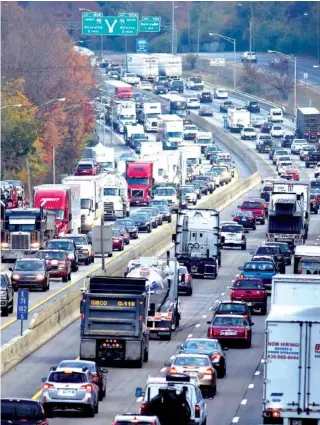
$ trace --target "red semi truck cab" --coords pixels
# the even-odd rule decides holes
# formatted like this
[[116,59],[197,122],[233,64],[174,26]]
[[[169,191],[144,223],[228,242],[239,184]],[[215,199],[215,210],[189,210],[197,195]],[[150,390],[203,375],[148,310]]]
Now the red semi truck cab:
[[34,197],[34,207],[39,208],[42,206],[46,210],[50,210],[56,212],[56,224],[59,236],[62,236],[70,231],[71,203],[70,192],[67,188],[61,189],[48,188],[39,186],[35,188]]
[[128,186],[128,194],[130,202],[130,205],[148,205],[151,200],[151,192],[153,184],[153,162],[137,162],[133,161],[126,163],[126,178]]

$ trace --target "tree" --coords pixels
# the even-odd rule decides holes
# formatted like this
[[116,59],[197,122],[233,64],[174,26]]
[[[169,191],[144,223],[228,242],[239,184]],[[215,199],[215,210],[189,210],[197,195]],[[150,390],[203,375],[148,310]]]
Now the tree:
[[244,72],[241,78],[240,79],[239,84],[242,90],[245,92],[257,95],[262,93],[262,75],[256,67],[252,67],[250,63],[245,63],[243,67],[244,68]]
[[286,73],[274,72],[270,72],[270,71],[264,73],[265,77],[267,80],[270,86],[276,90],[283,100],[288,100],[290,92],[292,91],[293,87],[293,80],[292,76]]
[[190,68],[193,69],[194,69],[197,61],[197,56],[195,54],[191,54],[191,53],[186,56],[186,61]]

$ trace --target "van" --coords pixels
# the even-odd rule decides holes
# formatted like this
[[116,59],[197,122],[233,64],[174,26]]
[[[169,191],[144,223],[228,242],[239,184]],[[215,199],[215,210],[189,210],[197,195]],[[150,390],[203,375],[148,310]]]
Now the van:
[[283,122],[283,112],[281,108],[271,108],[269,112],[268,119],[271,122]]

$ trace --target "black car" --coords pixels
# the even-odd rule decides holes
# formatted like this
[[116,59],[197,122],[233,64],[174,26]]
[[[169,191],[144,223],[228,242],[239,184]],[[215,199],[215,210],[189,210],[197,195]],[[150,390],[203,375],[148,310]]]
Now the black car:
[[260,106],[258,102],[254,100],[250,100],[252,101],[248,101],[245,107],[249,112],[254,113],[260,113]]
[[235,215],[233,217],[233,221],[237,222],[237,223],[242,225],[245,229],[249,229],[256,230],[256,219],[252,211],[237,211]]
[[[80,360],[62,360],[57,368],[71,368],[69,369],[79,368],[81,369],[86,368],[90,371],[93,376],[93,381],[99,388],[99,400],[102,401],[106,394],[106,379],[105,374],[108,373],[107,368],[102,368],[98,366],[96,362],[92,361]],[[54,370],[57,369],[53,367],[49,370]]]
[[167,94],[167,90],[165,86],[164,85],[156,84],[153,89],[153,93],[157,95],[162,94]]
[[172,91],[177,91],[179,93],[183,93],[184,91],[184,86],[183,81],[179,80],[174,80],[171,82],[170,89]]
[[228,100],[229,101],[225,101],[221,104],[220,105],[220,112],[225,113],[227,113],[229,108],[233,108],[234,106],[233,102]]
[[204,116],[213,117],[213,109],[209,107],[201,107],[198,112],[199,116]]
[[224,351],[221,346],[218,340],[214,339],[202,338],[188,338],[185,342],[177,347],[180,349],[179,353],[192,354],[205,354],[209,356],[213,366],[216,370],[219,378],[223,378],[226,374],[226,359]]
[[188,271],[187,267],[180,265],[179,264],[178,273],[179,278],[178,289],[179,293],[185,294],[189,296],[193,295],[193,282],[191,274]]
[[273,258],[277,268],[281,274],[285,273],[286,260],[279,246],[269,244],[271,245],[259,246],[255,251],[251,252],[251,255],[256,256],[268,256]]
[[318,214],[319,208],[318,198],[317,194],[313,193],[311,193],[310,196],[310,212],[316,214]]
[[13,398],[5,398],[1,399],[1,424],[6,425],[16,425],[24,423],[28,425],[48,425],[49,423],[48,419],[45,413],[42,403],[38,400],[24,399],[11,397]]
[[208,195],[209,190],[209,186],[207,182],[204,180],[194,180],[193,179],[192,184],[195,188],[196,189],[200,190],[202,194],[207,195]]
[[213,98],[211,93],[209,92],[202,92],[198,97],[200,101],[200,103],[212,103]]
[[139,210],[139,211],[146,212],[152,214],[152,215],[156,221],[156,227],[159,226],[161,226],[163,224],[162,217],[159,211],[156,206],[150,207],[152,206],[147,206],[149,207],[144,207],[140,209]]
[[72,272],[74,272],[78,271],[79,260],[78,257],[78,253],[76,245],[74,241],[70,239],[53,239],[47,243],[46,249],[60,250],[67,251],[68,253],[68,258],[71,260]]
[[41,259],[35,258],[22,258],[16,260],[13,268],[9,268],[10,271],[12,271],[11,280],[12,286],[14,291],[16,291],[20,288],[39,289],[43,291],[49,290],[50,285],[49,280],[50,282],[49,272],[47,268],[46,261]]
[[170,223],[172,222],[172,214],[167,200],[152,200],[149,204],[150,207],[156,207],[159,212],[162,216],[162,220],[167,222]]
[[269,242],[265,244],[267,245],[265,246],[278,246],[285,259],[286,265],[291,265],[292,259],[292,252],[287,242]]
[[119,225],[123,225],[128,229],[130,236],[131,239],[138,239],[138,228],[135,223],[133,219],[129,218],[124,218],[122,219],[116,219],[116,220],[114,224],[115,226]]
[[285,148],[290,148],[293,141],[295,137],[294,135],[285,135],[281,143],[281,146]]
[[139,231],[146,231],[151,234],[153,225],[149,214],[144,212],[134,212],[130,214],[130,218],[133,220]]
[[260,135],[259,139],[256,145],[256,148],[257,152],[262,153],[269,153],[272,147],[272,139],[269,134],[268,136],[267,134],[265,135]]
[[265,122],[264,122],[260,128],[262,134],[263,133],[270,133],[271,130],[273,125],[271,122],[267,121]]
[[212,308],[213,316],[224,315],[240,315],[244,316],[248,320],[251,325],[252,323],[251,311],[249,307],[245,302],[239,301],[224,301],[218,300],[214,306]]
[[13,313],[14,303],[14,292],[11,281],[6,272],[1,272],[1,276],[0,274],[1,280],[1,314],[4,316],[8,316],[9,313]]

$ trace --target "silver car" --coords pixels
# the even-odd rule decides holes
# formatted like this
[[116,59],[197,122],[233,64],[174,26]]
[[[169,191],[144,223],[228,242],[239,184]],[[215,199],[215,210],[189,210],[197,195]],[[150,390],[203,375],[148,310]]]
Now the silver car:
[[213,366],[211,361],[208,355],[200,354],[179,354],[174,357],[171,363],[165,363],[165,366],[168,366],[168,374],[184,374],[190,376],[190,378],[197,378],[199,382],[201,390],[210,398],[212,398],[215,396],[217,389],[217,373]]
[[94,413],[98,413],[99,399],[99,387],[94,383],[92,373],[86,368],[58,368],[50,373],[48,377],[41,380],[45,383],[44,384],[41,396],[41,400],[48,416],[52,416],[53,410],[64,410],[69,409],[82,410],[86,413],[88,417],[94,417]]

